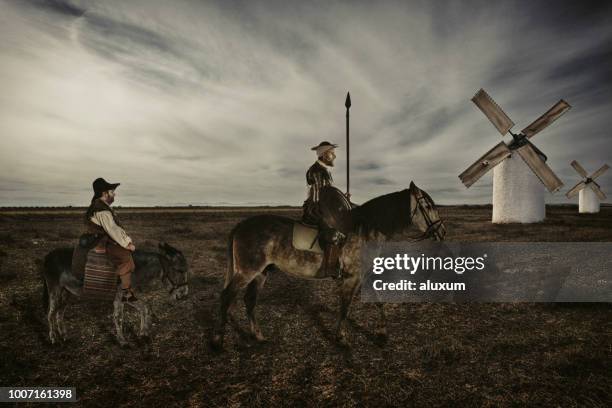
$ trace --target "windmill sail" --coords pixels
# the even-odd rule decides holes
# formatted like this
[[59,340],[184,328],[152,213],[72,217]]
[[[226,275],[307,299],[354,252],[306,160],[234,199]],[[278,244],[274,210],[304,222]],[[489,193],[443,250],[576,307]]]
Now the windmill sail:
[[476,105],[493,124],[503,137],[514,125],[512,121],[490,96],[481,88],[474,96],[472,100]]
[[606,198],[606,196],[602,191],[597,183],[593,182],[592,182],[588,184],[591,188],[596,194],[599,198],[601,200],[605,200]]
[[544,161],[535,151],[529,143],[516,150],[523,159],[551,193],[556,191],[564,184],[554,173]]
[[533,137],[533,136],[541,131],[547,127],[561,116],[568,110],[572,107],[562,99],[558,102],[551,108],[545,113],[521,131],[524,134],[529,138]]
[[510,156],[511,152],[510,150],[504,142],[501,142],[491,149],[459,175],[460,179],[465,186],[469,187],[473,184],[487,172],[509,156]]
[[570,163],[571,165],[582,177],[587,178],[588,176],[588,174],[584,168],[575,160]]
[[606,164],[604,164],[601,168],[594,172],[590,177],[590,178],[594,180],[596,178],[600,176],[604,173],[609,169],[609,166]]
[[579,193],[579,191],[586,187],[586,183],[582,181],[581,181],[566,193],[566,197],[568,198],[572,198],[573,197],[577,194]]

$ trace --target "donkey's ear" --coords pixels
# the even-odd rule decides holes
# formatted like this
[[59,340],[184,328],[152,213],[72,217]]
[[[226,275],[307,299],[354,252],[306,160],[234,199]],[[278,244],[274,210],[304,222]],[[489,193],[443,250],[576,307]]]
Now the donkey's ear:
[[409,189],[412,190],[415,188],[416,188],[416,186],[412,180],[410,183]]

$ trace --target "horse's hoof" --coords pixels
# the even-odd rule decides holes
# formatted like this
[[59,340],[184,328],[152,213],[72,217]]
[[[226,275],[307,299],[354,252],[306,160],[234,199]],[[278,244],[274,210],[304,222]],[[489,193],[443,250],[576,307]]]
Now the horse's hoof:
[[216,352],[219,352],[223,350],[223,341],[221,337],[222,336],[215,335],[209,342],[209,344],[212,350]]
[[339,347],[344,348],[349,348],[349,344],[345,336],[338,335],[337,337],[336,335],[336,342]]
[[385,333],[376,333],[374,337],[374,343],[379,346],[383,346],[387,344],[388,342],[388,335]]
[[142,335],[137,337],[137,339],[140,344],[143,344],[148,345],[152,343],[152,340],[150,336],[148,335]]

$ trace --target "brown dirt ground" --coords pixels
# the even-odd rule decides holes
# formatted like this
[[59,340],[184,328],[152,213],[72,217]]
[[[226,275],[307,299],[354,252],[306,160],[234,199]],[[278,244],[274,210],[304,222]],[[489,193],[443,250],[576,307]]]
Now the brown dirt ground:
[[[121,219],[139,246],[152,248],[161,239],[181,249],[189,259],[192,274],[189,300],[172,303],[160,287],[143,297],[149,301],[155,314],[152,343],[139,344],[135,337],[136,314],[128,310],[126,327],[132,346],[124,350],[115,343],[111,330],[111,304],[88,301],[71,304],[65,318],[71,335],[68,342],[56,347],[48,344],[41,298],[42,283],[34,262],[52,249],[73,244],[80,230],[80,213],[76,210],[15,210],[0,213],[0,386],[74,386],[83,406],[364,406],[509,406],[521,405],[564,406],[612,406],[611,374],[612,333],[610,304],[410,304],[388,305],[389,342],[385,345],[378,344],[375,337],[376,307],[355,302],[349,327],[351,349],[338,348],[332,336],[337,306],[333,281],[302,281],[277,272],[272,274],[259,298],[258,315],[267,343],[255,344],[247,337],[243,303],[234,310],[235,322],[228,328],[224,353],[214,353],[208,346],[226,263],[225,249],[228,232],[241,219],[264,211],[298,217],[297,209],[172,209],[138,210],[123,209]],[[547,221],[532,225],[491,225],[489,206],[454,206],[440,209],[448,225],[448,241],[612,241],[612,207],[604,207],[599,215],[578,216],[576,206],[549,206]]]

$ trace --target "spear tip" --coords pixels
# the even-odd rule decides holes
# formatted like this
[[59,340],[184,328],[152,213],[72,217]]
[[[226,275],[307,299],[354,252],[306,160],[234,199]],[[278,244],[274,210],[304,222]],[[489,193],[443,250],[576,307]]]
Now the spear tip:
[[347,98],[346,96],[345,106],[347,109],[351,107],[351,105],[350,92],[347,92]]

